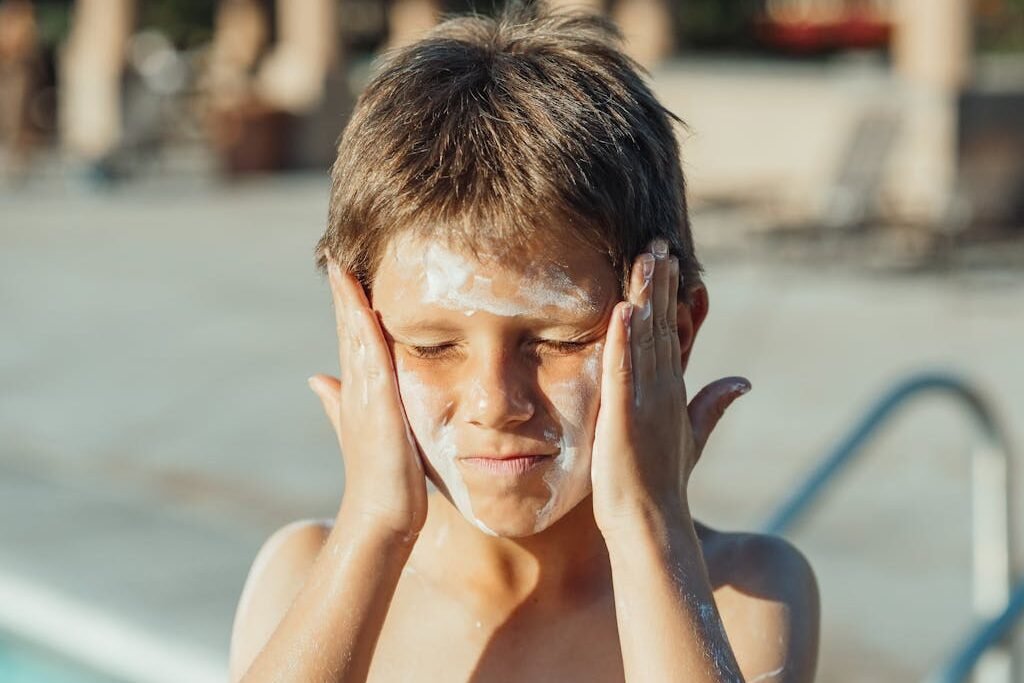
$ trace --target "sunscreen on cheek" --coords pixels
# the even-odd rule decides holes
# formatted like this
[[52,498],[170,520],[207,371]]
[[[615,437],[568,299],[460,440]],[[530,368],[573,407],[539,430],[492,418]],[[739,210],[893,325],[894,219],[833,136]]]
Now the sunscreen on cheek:
[[[550,492],[550,499],[538,513],[535,528],[535,533],[543,530],[576,506],[591,490],[590,466],[593,443],[593,426],[596,419],[596,406],[599,393],[600,368],[603,348],[603,343],[597,343],[584,363],[583,372],[579,378],[553,385],[548,392],[560,426],[559,450],[554,469],[545,474],[545,480]],[[553,440],[556,435],[553,431],[545,431],[545,437]]]
[[455,461],[458,451],[455,428],[451,421],[451,402],[447,402],[441,393],[428,385],[414,372],[406,368],[401,360],[396,360],[396,371],[400,393],[412,431],[427,461],[438,475],[452,502],[461,514],[486,533],[496,535],[479,521],[473,512],[472,505],[467,487]]

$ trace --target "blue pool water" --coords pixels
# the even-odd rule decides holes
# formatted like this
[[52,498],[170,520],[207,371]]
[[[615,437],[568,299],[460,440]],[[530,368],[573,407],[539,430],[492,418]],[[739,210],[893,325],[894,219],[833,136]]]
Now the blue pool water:
[[0,682],[5,683],[123,683],[84,669],[35,647],[20,642],[0,634]]

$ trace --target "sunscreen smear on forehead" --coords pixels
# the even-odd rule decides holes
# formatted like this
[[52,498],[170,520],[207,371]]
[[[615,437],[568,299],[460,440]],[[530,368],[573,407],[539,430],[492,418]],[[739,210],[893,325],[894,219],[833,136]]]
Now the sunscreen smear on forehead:
[[479,310],[495,315],[509,317],[534,315],[549,308],[555,308],[567,313],[577,314],[596,311],[597,305],[586,291],[574,283],[564,271],[553,265],[536,269],[529,278],[522,278],[517,292],[510,296],[500,296],[494,290],[493,278],[484,274],[485,265],[462,256],[435,242],[427,247],[422,260],[423,273],[422,302],[460,311],[469,316]]

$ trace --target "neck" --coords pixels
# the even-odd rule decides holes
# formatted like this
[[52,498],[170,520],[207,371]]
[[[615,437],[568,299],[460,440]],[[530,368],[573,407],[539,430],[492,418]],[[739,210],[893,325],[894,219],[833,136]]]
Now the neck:
[[440,584],[481,605],[496,606],[521,604],[528,596],[553,606],[573,602],[589,602],[610,590],[610,570],[605,542],[595,522],[590,496],[585,499],[565,516],[543,531],[521,538],[504,538],[487,535],[467,520],[440,494],[430,496],[427,520],[410,561]]

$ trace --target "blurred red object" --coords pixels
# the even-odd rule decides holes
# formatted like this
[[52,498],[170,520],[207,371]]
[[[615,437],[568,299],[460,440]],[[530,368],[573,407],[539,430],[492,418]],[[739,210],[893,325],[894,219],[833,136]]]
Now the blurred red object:
[[892,22],[888,19],[871,14],[852,13],[830,20],[798,19],[784,19],[765,16],[755,22],[756,35],[763,44],[783,51],[802,54],[817,53],[846,49],[861,49],[882,48],[888,46],[893,30]]

